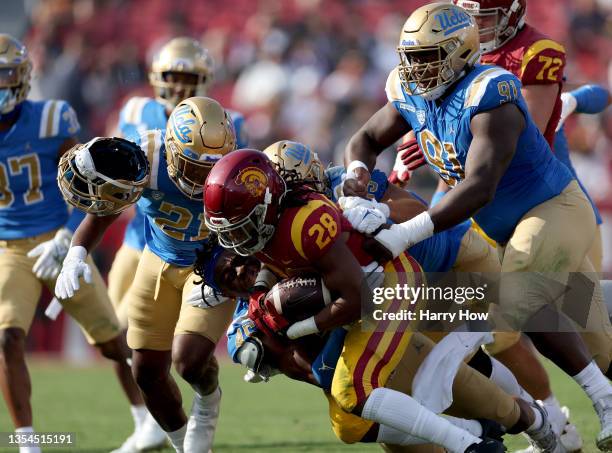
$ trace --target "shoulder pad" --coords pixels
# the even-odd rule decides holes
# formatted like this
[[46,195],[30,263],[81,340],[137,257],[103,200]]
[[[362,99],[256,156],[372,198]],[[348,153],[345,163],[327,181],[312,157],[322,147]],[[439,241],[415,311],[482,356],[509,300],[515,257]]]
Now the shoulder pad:
[[566,58],[564,46],[550,39],[543,39],[535,42],[530,46],[524,54],[521,64],[520,77],[524,84],[549,84],[562,82]]
[[390,73],[388,77],[386,82],[385,91],[388,101],[392,103],[399,101],[404,101],[404,97],[399,76],[398,68],[396,66]]
[[[465,108],[478,107],[485,109],[490,109],[498,106],[506,102],[511,102],[516,100],[520,95],[520,91],[521,85],[519,79],[507,70],[497,67],[492,67],[485,70],[473,79],[466,90],[464,105]],[[505,90],[508,86],[508,91]]]
[[148,187],[154,190],[158,190],[158,176],[160,164],[160,156],[165,148],[164,143],[164,132],[159,130],[149,130],[140,135],[136,142],[142,149],[146,155],[149,162],[151,174],[149,180]]
[[302,258],[309,262],[315,261],[326,253],[336,241],[341,231],[341,221],[342,217],[339,209],[332,201],[321,195],[321,196],[311,200],[304,206],[300,207],[295,213],[291,223],[291,240],[295,249]]
[[80,130],[80,126],[76,114],[68,102],[61,100],[45,100],[41,113],[39,129],[39,138],[65,137],[66,138],[74,137]]

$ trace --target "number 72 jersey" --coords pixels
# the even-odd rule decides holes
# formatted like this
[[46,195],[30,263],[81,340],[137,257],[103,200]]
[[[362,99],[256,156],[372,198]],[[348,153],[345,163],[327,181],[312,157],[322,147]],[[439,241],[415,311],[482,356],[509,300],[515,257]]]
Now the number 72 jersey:
[[546,141],[531,118],[520,90],[521,84],[518,78],[504,69],[494,66],[477,65],[455,84],[447,95],[439,101],[426,101],[421,97],[408,95],[401,85],[396,68],[391,72],[387,81],[386,90],[388,99],[415,132],[419,145],[429,164],[449,186],[453,187],[465,179],[465,165],[472,139],[471,120],[477,114],[494,109],[508,102],[516,105],[525,118],[525,127],[521,133],[512,159],[498,186],[493,200],[479,211],[474,217],[482,229],[492,238],[501,244],[507,242],[520,218],[533,207],[559,194],[573,178],[565,166],[554,157]]

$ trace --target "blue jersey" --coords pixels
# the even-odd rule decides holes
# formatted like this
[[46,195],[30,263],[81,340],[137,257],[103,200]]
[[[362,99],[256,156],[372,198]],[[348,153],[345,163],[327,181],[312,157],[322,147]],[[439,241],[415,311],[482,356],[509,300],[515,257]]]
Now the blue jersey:
[[[165,130],[168,117],[165,105],[157,100],[146,97],[133,97],[126,104],[120,112],[119,129],[123,137],[136,142],[141,134],[151,130]],[[144,217],[137,205],[134,216],[126,228],[124,243],[130,247],[141,251],[145,247],[144,228]],[[247,147],[247,135],[244,126],[244,118],[240,113],[227,110],[233,122],[237,139],[237,148],[243,148]]]
[[31,237],[51,231],[64,225],[68,218],[68,208],[59,190],[56,180],[60,146],[79,132],[80,128],[75,112],[67,102],[59,100],[38,101],[25,101],[20,106],[20,111],[17,121],[8,131],[0,133],[0,239],[7,240]]
[[205,226],[202,200],[191,200],[182,193],[168,176],[164,140],[165,132],[158,130],[148,131],[141,135],[137,142],[146,153],[150,166],[150,175],[148,184],[137,204],[144,216],[144,227],[145,243],[150,250],[166,262],[180,266],[191,266],[195,262],[196,252],[208,236],[208,231]]
[[[421,242],[414,245],[408,250],[411,256],[417,260],[425,272],[445,272],[451,269],[456,260],[462,239],[470,226],[470,222],[466,221],[447,230],[437,233]],[[330,197],[335,203],[342,195],[342,186],[346,169],[341,166],[335,166],[325,170],[329,186]],[[388,187],[387,175],[379,170],[373,170],[368,187],[368,194],[377,201],[381,200]],[[413,192],[412,196],[427,205],[425,201]]]
[[[344,345],[344,341],[347,331],[343,328],[338,328],[330,332],[326,343],[311,365],[311,369],[316,380],[320,387],[326,390],[330,390],[336,365],[342,351]],[[226,333],[227,337],[227,347],[229,355],[235,363],[239,363],[237,355],[240,348],[248,338],[254,335],[258,330],[255,324],[248,316],[248,299],[237,300],[237,305],[234,313],[232,322]]]
[[519,138],[515,153],[505,173],[500,180],[493,200],[481,209],[474,217],[482,229],[493,239],[500,243],[507,243],[516,225],[527,211],[562,192],[573,178],[569,170],[554,157],[546,141],[531,118],[520,90],[521,84],[518,78],[501,67],[478,65],[455,84],[451,92],[440,102],[424,100],[421,96],[410,96],[404,90],[400,82],[397,68],[391,72],[387,81],[386,90],[388,99],[416,133],[419,144],[430,165],[452,188],[464,179],[465,164],[472,137],[470,126],[471,120],[476,114],[496,108],[505,103],[513,103],[520,109],[526,120],[526,125]]

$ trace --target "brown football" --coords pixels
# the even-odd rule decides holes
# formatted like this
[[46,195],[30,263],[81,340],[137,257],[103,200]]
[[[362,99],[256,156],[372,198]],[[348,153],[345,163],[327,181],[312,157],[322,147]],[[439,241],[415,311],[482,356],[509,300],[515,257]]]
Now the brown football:
[[285,318],[290,324],[307,318],[316,314],[332,301],[329,291],[319,275],[306,275],[304,276],[288,278],[278,283],[270,290],[266,296],[266,300],[274,306],[277,312]]

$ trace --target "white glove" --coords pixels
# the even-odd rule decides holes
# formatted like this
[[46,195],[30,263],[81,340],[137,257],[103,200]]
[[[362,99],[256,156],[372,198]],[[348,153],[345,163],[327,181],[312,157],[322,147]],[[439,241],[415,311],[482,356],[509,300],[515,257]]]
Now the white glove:
[[361,206],[357,206],[357,207],[343,211],[343,215],[350,223],[354,229],[362,233],[370,234],[377,230],[382,225],[386,224],[387,218],[380,210]]
[[221,295],[211,287],[202,283],[193,287],[186,301],[186,303],[197,308],[205,309],[213,307],[229,300],[231,300],[231,298]]
[[305,336],[317,333],[319,332],[319,330],[315,323],[314,316],[301,321],[296,322],[289,327],[287,331],[287,337],[290,339],[296,339]]
[[574,112],[577,107],[577,100],[570,92],[565,92],[561,94],[562,107],[560,117],[556,128],[556,132],[560,130],[564,123],[567,118]]
[[61,228],[55,235],[53,239],[44,242],[38,245],[27,253],[27,257],[31,258],[38,257],[33,266],[32,270],[37,277],[44,280],[57,278],[62,266],[62,263],[68,251],[72,237],[72,232],[66,228]]
[[56,282],[55,290],[55,294],[58,299],[65,299],[73,297],[75,292],[80,288],[79,278],[82,276],[86,283],[92,283],[92,272],[90,267],[85,261],[87,254],[87,250],[81,246],[74,246],[69,249]]
[[346,197],[341,197],[337,200],[342,210],[349,210],[358,207],[363,207],[373,209],[378,209],[387,219],[390,215],[390,210],[387,204],[377,202],[376,200],[363,198],[354,196],[350,196]]
[[403,223],[391,225],[390,229],[382,229],[374,238],[387,248],[392,254],[394,258],[398,257],[405,250],[415,244],[433,235],[434,233],[434,225],[428,212],[426,211]]
[[373,290],[375,288],[379,287],[383,284],[385,276],[384,272],[384,268],[378,262],[374,261],[366,266],[362,266],[362,270],[369,288]]

